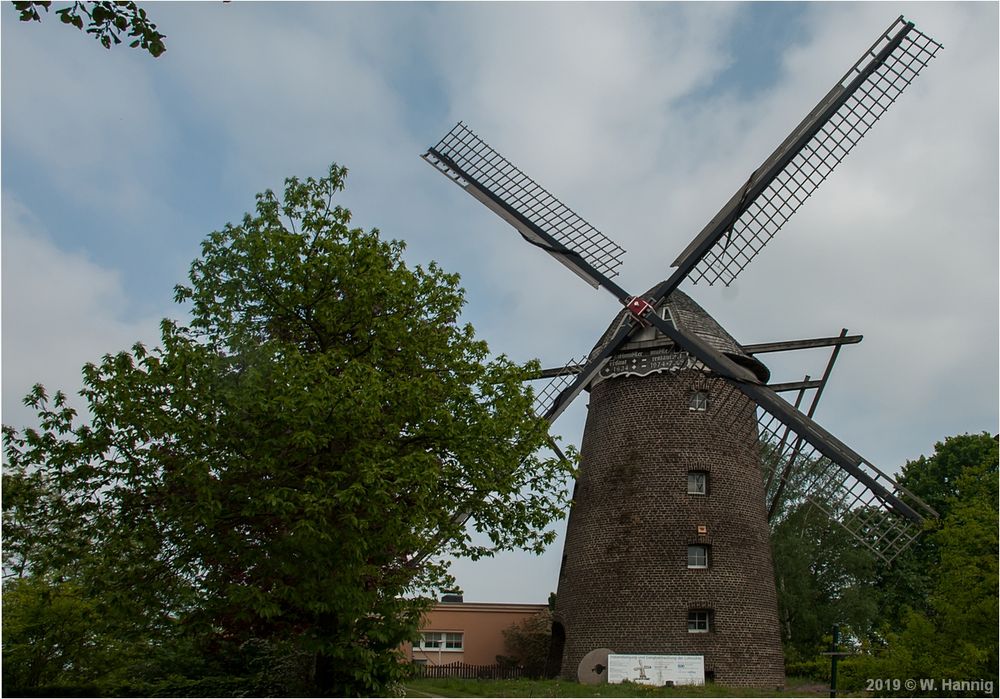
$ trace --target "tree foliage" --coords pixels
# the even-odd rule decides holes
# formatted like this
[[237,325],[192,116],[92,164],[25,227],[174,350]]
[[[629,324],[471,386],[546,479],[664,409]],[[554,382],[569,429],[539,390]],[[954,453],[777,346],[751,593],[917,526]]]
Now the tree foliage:
[[901,479],[902,484],[936,508],[943,517],[921,544],[905,554],[900,568],[883,571],[878,582],[886,621],[886,648],[878,659],[877,670],[900,677],[924,677],[971,681],[991,680],[996,688],[998,679],[998,582],[1000,575],[998,568],[998,442],[987,434],[955,436],[935,445],[935,454],[906,463]]
[[[93,36],[107,49],[122,42],[122,34],[132,38],[129,44],[131,48],[141,48],[155,58],[167,51],[164,42],[165,36],[157,31],[155,24],[149,20],[144,9],[131,0],[103,0],[91,3],[76,1],[67,7],[57,10],[56,14],[62,23],[73,26]],[[47,1],[29,1],[15,0],[13,4],[18,12],[20,21],[41,21],[40,8],[48,12],[52,3]]]
[[821,674],[828,673],[829,662],[817,655],[828,643],[830,625],[838,622],[859,655],[844,663],[842,681],[861,690],[864,678],[929,678],[936,682],[934,691],[919,684],[911,693],[954,695],[958,689],[944,690],[941,680],[997,683],[998,629],[998,521],[997,440],[987,434],[953,436],[935,445],[935,454],[907,462],[898,479],[901,485],[936,509],[941,519],[928,521],[925,533],[889,565],[872,560],[850,545],[849,537],[825,523],[822,513],[814,508],[784,506],[771,532],[787,659],[801,667],[811,667]]
[[[782,639],[788,660],[793,661],[811,658],[828,644],[827,638],[833,624],[840,624],[845,641],[857,643],[868,635],[874,624],[876,604],[872,581],[875,564],[874,556],[856,541],[833,517],[850,517],[844,510],[835,480],[821,477],[831,464],[824,458],[806,459],[795,449],[789,450],[790,457],[775,445],[765,445],[763,459],[773,477],[767,480],[768,501],[775,503],[770,521],[772,546]],[[790,469],[789,458],[795,459]]]
[[[547,439],[546,424],[533,417],[525,378],[533,369],[491,355],[459,317],[464,300],[458,277],[431,265],[409,269],[402,260],[403,244],[349,225],[351,213],[334,203],[347,171],[334,165],[324,179],[286,180],[283,198],[269,191],[257,196],[256,212],[209,235],[175,299],[190,305],[191,323],[162,322],[162,346],[149,350],[140,344],[85,367],[83,392],[91,418],[81,425],[60,393],[50,402],[40,386],[26,399],[39,413],[40,429],[4,429],[8,472],[24,495],[5,502],[5,522],[15,534],[5,568],[19,574],[103,589],[101,600],[122,604],[136,629],[156,637],[174,629],[215,658],[238,657],[252,643],[311,663],[305,670],[315,691],[342,695],[382,692],[402,675],[396,648],[415,635],[427,594],[451,584],[445,565],[425,552],[477,557],[512,548],[542,549],[555,535],[544,527],[562,514],[567,497],[561,486],[568,464],[535,455]],[[468,517],[489,543],[473,540],[465,524]]]
[[508,657],[524,668],[526,674],[531,677],[542,677],[546,669],[552,632],[553,614],[551,610],[544,610],[536,614],[514,623],[503,630],[504,646]]

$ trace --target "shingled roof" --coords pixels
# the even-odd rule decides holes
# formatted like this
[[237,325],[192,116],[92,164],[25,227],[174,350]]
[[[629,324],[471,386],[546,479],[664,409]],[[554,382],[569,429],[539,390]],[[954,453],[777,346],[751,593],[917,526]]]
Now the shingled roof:
[[[662,316],[664,307],[668,308],[673,321],[678,328],[698,336],[712,347],[737,363],[753,371],[761,381],[766,382],[770,375],[768,368],[754,357],[746,353],[736,340],[723,329],[721,325],[698,304],[683,292],[675,290],[657,306],[656,312]],[[667,347],[675,345],[672,341],[654,328],[647,328],[633,335],[633,337],[615,353],[657,347]],[[623,322],[628,322],[629,312],[624,308],[614,319],[593,349],[590,356],[594,356],[613,336]],[[641,296],[649,297],[654,287]]]

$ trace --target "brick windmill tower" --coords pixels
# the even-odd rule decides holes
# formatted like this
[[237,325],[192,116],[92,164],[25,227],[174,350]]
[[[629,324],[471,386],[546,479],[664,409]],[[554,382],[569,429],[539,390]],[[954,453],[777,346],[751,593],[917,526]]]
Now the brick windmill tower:
[[[649,327],[621,346],[590,386],[590,404],[560,572],[557,596],[556,637],[564,641],[560,661],[565,675],[574,677],[585,654],[602,647],[621,653],[647,654],[653,649],[672,655],[703,655],[708,676],[729,684],[783,685],[784,668],[754,401],[707,371],[662,334]],[[687,295],[675,290],[655,312],[751,370],[764,383],[770,373]],[[628,322],[623,312],[601,340],[609,338],[618,323]]]
[[[559,580],[553,633],[552,670],[575,679],[583,659],[602,649],[635,654],[702,655],[707,675],[724,684],[776,687],[784,682],[768,521],[789,498],[816,506],[880,557],[890,561],[918,535],[924,519],[936,513],[812,420],[812,412],[840,345],[860,339],[845,337],[742,346],[678,287],[683,281],[730,284],[876,122],[941,47],[901,17],[888,28],[680,254],[669,277],[641,295],[632,295],[613,281],[625,251],[561,203],[460,123],[422,157],[582,279],[615,295],[624,306],[584,362],[543,373],[556,378],[540,396],[541,417],[553,422],[579,393],[590,390],[590,405]],[[765,351],[833,345],[834,353],[822,381],[769,385],[769,370],[754,356]],[[798,408],[805,390],[814,389],[813,405],[806,413]],[[785,390],[799,391],[794,406],[778,394]]]

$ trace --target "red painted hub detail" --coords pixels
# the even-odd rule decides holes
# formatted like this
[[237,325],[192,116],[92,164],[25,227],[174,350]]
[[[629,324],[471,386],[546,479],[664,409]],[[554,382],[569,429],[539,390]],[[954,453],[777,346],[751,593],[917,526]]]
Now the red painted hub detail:
[[627,307],[630,313],[638,320],[642,321],[644,316],[652,311],[653,309],[652,305],[644,298],[637,296],[629,300]]

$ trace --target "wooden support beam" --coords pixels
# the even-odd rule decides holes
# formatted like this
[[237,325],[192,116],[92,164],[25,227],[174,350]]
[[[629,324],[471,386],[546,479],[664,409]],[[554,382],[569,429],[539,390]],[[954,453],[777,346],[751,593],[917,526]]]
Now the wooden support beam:
[[841,336],[801,340],[786,341],[745,345],[741,347],[746,353],[751,355],[762,353],[776,352],[851,344],[857,344],[863,339],[862,335]]
[[822,385],[822,381],[818,380],[810,380],[806,381],[789,382],[785,383],[768,384],[768,387],[775,392],[782,392],[813,389],[818,388]]

